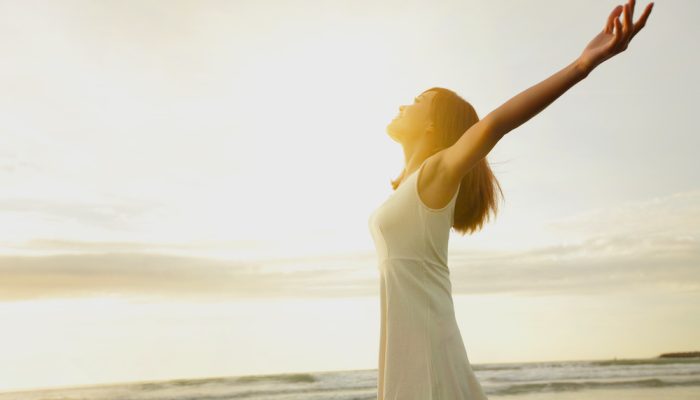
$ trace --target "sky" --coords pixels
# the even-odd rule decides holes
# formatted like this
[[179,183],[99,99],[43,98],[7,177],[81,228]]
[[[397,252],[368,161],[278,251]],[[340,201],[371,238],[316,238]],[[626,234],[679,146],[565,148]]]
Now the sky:
[[[401,106],[433,85],[452,89],[473,105],[480,117],[571,63],[604,25],[615,1],[307,1],[1,1],[0,6],[0,251],[0,391],[103,383],[293,372],[376,368],[379,342],[379,272],[368,226],[369,214],[392,193],[390,182],[403,169],[403,150],[384,131]],[[625,52],[607,61],[536,116],[505,136],[487,157],[505,193],[497,216],[474,235],[450,234],[449,260],[457,320],[472,364],[532,361],[654,357],[665,352],[700,350],[700,170],[696,165],[700,138],[692,118],[700,96],[699,57],[692,47],[700,36],[698,1],[656,1],[650,19]],[[648,2],[639,1],[635,21]]]

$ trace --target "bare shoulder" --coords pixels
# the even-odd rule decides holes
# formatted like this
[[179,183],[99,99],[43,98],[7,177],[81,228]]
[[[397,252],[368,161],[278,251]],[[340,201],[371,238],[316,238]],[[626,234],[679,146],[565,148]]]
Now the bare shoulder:
[[444,174],[451,176],[451,180],[460,180],[481,160],[486,157],[505,134],[494,128],[494,123],[488,114],[485,118],[474,124],[465,132],[461,136],[454,144],[440,151]]
[[444,161],[444,149],[433,155],[426,161],[422,171],[419,171],[416,184],[419,197],[423,204],[429,208],[434,209],[442,209],[450,202],[458,189],[459,182],[461,181],[461,176],[458,177],[454,169],[450,168],[448,164]]

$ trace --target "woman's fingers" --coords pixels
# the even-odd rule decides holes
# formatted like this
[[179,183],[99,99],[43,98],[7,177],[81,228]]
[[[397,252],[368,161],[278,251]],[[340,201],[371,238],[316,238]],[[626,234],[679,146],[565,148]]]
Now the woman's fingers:
[[[604,32],[615,36],[613,46],[618,46],[620,42],[624,42],[623,49],[626,48],[626,44],[630,42],[635,35],[644,27],[653,7],[654,3],[652,2],[647,5],[642,15],[635,24],[633,21],[634,9],[637,0],[630,0],[623,6],[619,5],[615,7],[609,16],[604,28]],[[622,23],[618,19],[622,13]]]
[[645,25],[648,18],[653,7],[654,3],[653,2],[648,4],[644,11],[642,15],[634,25],[634,28],[632,33],[632,37],[638,33]]
[[619,15],[621,6],[617,5],[614,9],[609,16],[604,29],[605,33],[607,33],[612,34],[613,32],[614,25],[614,21],[617,17]]
[[617,48],[622,41],[623,38],[622,25],[619,19],[617,17],[614,21],[615,25],[615,37],[612,46],[617,52]]
[[631,0],[625,5],[624,24],[624,28],[625,32],[631,35],[633,28],[633,13],[635,2],[635,0]]
[[622,22],[622,30],[621,41],[619,49],[621,51],[625,50],[631,38],[632,34],[632,30],[633,26],[630,20],[630,16],[631,12],[630,4],[629,2],[624,5],[624,12]]

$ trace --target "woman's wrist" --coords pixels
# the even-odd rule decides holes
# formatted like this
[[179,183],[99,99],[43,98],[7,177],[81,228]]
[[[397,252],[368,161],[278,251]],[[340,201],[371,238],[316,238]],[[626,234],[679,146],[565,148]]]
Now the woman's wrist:
[[580,58],[577,58],[575,62],[576,70],[580,71],[581,74],[585,77],[589,75],[591,71],[595,68],[591,63],[579,57]]

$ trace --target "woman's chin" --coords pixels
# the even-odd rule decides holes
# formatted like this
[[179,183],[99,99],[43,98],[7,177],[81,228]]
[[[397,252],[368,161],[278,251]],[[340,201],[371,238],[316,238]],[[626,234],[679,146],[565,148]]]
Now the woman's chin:
[[398,118],[399,117],[395,118],[386,126],[387,131],[395,131],[397,128],[397,122]]
[[391,139],[395,141],[399,141],[398,140],[397,132],[389,126],[388,126],[386,130],[386,132]]

